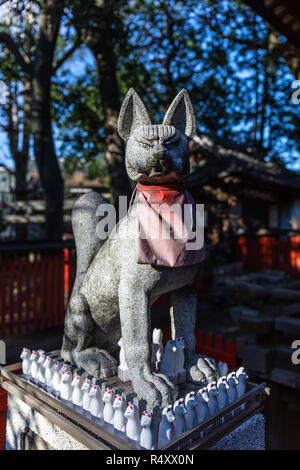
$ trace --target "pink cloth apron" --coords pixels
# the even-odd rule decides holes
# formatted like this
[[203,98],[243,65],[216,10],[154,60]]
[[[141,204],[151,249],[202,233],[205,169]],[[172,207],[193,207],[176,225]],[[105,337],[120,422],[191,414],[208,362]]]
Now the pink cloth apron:
[[205,257],[205,253],[204,248],[198,249],[186,249],[186,242],[191,242],[196,238],[194,233],[196,225],[196,208],[194,200],[182,183],[165,184],[160,186],[144,185],[138,183],[134,191],[131,201],[133,201],[135,195],[137,192],[137,205],[139,228],[136,255],[138,264],[150,264],[155,266],[176,267],[188,266],[201,263]]

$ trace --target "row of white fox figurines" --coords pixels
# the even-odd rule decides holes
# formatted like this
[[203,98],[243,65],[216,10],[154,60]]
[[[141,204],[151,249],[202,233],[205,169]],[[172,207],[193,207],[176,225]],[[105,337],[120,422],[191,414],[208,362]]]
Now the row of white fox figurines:
[[151,450],[166,445],[173,439],[196,426],[245,394],[246,390],[246,382],[248,377],[243,367],[239,368],[236,372],[228,372],[227,364],[220,362],[218,367],[222,375],[217,383],[213,382],[195,392],[188,392],[186,396],[175,401],[174,405],[169,405],[163,409],[157,437],[153,434],[152,413],[144,410],[140,418],[137,407],[131,402],[127,403],[124,397],[120,394],[115,394],[111,387],[106,387],[102,394],[101,387],[88,378],[76,372],[73,375],[71,365],[55,359],[51,355],[47,355],[43,350],[31,351],[27,348],[23,348],[21,355],[22,363],[22,369],[24,376],[45,385],[47,389],[56,391],[60,398],[89,413],[92,417],[100,419],[112,425],[115,430],[125,434],[130,439],[139,443],[141,447]]

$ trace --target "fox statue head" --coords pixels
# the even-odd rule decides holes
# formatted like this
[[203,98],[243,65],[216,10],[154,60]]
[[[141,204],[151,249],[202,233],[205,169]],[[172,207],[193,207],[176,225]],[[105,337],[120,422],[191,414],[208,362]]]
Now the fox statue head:
[[164,184],[178,181],[189,173],[189,140],[196,134],[196,122],[191,102],[187,91],[183,88],[175,98],[166,113],[162,124],[156,125],[151,124],[147,111],[141,99],[132,87],[127,94],[120,110],[118,121],[118,130],[120,135],[126,143],[126,167],[129,177],[134,181],[149,184]]

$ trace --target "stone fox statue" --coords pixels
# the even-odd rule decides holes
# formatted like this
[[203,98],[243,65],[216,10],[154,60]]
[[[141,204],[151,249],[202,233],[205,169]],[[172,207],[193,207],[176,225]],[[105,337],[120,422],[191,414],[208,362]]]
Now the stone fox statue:
[[[147,408],[151,410],[156,406],[163,407],[176,399],[176,389],[166,376],[151,372],[151,330],[150,305],[164,293],[176,290],[172,295],[171,321],[173,338],[184,336],[187,379],[202,386],[219,378],[214,362],[207,358],[195,354],[196,284],[199,277],[200,263],[173,267],[137,263],[136,257],[136,233],[138,229],[137,196],[140,191],[136,191],[128,214],[120,220],[115,231],[104,241],[97,238],[96,227],[103,216],[96,216],[96,208],[108,202],[93,190],[78,199],[72,210],[72,223],[77,251],[77,270],[75,283],[67,310],[62,349],[62,357],[97,378],[107,377],[116,373],[119,337],[123,338],[125,355],[134,389],[139,398],[147,400]],[[145,107],[135,90],[130,88],[123,103],[118,120],[118,132],[126,142],[126,166],[129,177],[135,182],[150,186],[176,183],[189,173],[189,141],[196,133],[196,124],[191,102],[186,90],[181,90],[170,106],[161,125],[152,125]]]

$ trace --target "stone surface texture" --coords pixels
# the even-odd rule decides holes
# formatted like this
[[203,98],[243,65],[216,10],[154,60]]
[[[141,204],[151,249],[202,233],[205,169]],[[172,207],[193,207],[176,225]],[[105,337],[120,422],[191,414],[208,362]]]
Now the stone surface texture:
[[[189,267],[169,268],[138,264],[136,260],[136,240],[138,232],[136,197],[128,214],[121,219],[104,242],[97,237],[96,228],[102,217],[95,214],[98,207],[107,203],[101,196],[91,191],[80,198],[74,205],[72,219],[78,258],[76,281],[67,311],[62,350],[62,357],[97,378],[107,378],[116,373],[119,338],[123,338],[125,356],[134,390],[139,398],[147,401],[147,409],[153,412],[155,408],[161,409],[176,400],[176,388],[165,375],[151,372],[151,329],[150,306],[162,294],[177,289],[172,298],[171,318],[173,337],[183,336],[186,344],[185,356],[188,379],[201,386],[218,378],[216,367],[212,361],[195,355],[196,286],[201,265],[194,265]],[[170,106],[161,125],[152,125],[144,105],[135,90],[129,89],[121,109],[118,123],[119,133],[126,142],[126,168],[131,179],[146,184],[164,184],[178,181],[189,172],[189,140],[195,134],[196,126],[192,105],[186,90],[181,90]]]
[[20,441],[21,435],[27,428],[35,433],[45,441],[52,447],[57,450],[88,450],[87,448],[67,433],[55,425],[50,422],[43,416],[21,400],[8,393],[8,409],[6,433],[6,450],[20,450],[21,443]]
[[265,419],[263,415],[259,413],[251,417],[230,433],[224,437],[213,446],[209,450],[265,450]]

